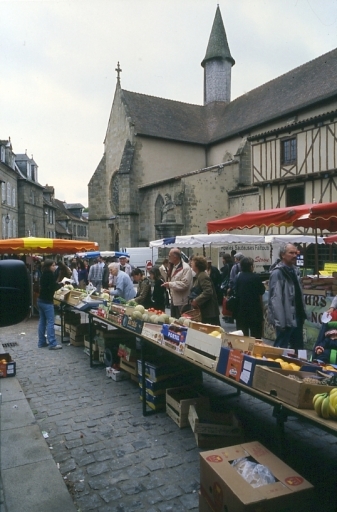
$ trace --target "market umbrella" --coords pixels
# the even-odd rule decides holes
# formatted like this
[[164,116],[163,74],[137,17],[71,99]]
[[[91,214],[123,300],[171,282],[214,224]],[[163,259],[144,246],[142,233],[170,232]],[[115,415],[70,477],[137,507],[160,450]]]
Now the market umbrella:
[[15,238],[0,240],[0,254],[32,254],[36,253],[45,254],[64,254],[74,252],[94,250],[98,250],[99,246],[96,242],[76,240],[45,238],[29,237],[24,238]]
[[294,221],[300,217],[301,215],[308,214],[312,205],[299,205],[290,207],[261,210],[248,212],[218,220],[214,220],[207,223],[208,234],[229,231],[236,229],[241,229],[258,227],[259,228],[276,226],[274,227],[286,226],[288,227],[293,226]]

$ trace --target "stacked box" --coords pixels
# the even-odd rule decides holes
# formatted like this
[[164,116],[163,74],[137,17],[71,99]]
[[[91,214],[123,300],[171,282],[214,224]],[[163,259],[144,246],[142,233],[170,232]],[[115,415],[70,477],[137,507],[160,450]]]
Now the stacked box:
[[64,322],[65,324],[78,325],[81,323],[81,314],[78,312],[76,312],[71,310],[69,311],[65,311],[64,316]]
[[[161,411],[165,410],[165,394],[158,395],[158,396],[150,394],[147,389],[146,391],[146,403],[151,409]],[[139,387],[140,395],[140,400],[142,400],[143,399],[142,394],[142,386]]]
[[121,357],[120,362],[120,368],[125,371],[129,373],[131,375],[136,377],[137,382],[138,382],[137,371],[137,362],[135,361],[129,361]]
[[[179,363],[171,364],[156,363],[145,361],[145,373],[146,399],[149,406],[153,409],[164,409],[166,402],[166,389],[171,388],[175,386],[179,386],[195,384],[200,384],[202,381],[202,375],[199,369],[192,369],[188,366]],[[141,362],[139,359],[137,362],[138,367],[139,383],[140,389],[142,386],[142,373]]]
[[70,325],[70,344],[74,346],[83,346],[84,344],[84,338],[85,334],[88,334],[89,330],[89,324],[81,324],[74,326],[75,325]]
[[[89,357],[90,355],[90,340],[88,335],[84,335],[84,351]],[[94,361],[98,361],[99,359],[98,345],[97,347],[95,340],[92,344],[92,357]]]

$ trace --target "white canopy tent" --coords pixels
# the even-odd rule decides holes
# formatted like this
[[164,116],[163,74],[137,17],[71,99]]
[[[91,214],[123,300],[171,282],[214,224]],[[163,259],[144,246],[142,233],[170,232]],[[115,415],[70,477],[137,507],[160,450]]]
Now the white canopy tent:
[[[315,236],[297,235],[253,235],[216,233],[218,234],[200,234],[180,236],[173,237],[156,240],[150,242],[150,247],[168,248],[175,247],[180,247],[184,248],[210,246],[220,247],[225,244],[232,243],[255,243],[267,243],[271,244],[278,243],[305,243],[310,244],[316,241]],[[323,237],[317,237],[317,243],[324,244]]]

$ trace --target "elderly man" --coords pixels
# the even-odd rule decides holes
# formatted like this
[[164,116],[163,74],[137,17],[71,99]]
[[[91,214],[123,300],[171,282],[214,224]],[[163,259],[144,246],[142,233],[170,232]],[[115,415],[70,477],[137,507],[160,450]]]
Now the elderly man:
[[296,350],[303,349],[303,326],[306,315],[304,300],[298,273],[296,267],[297,249],[292,243],[287,243],[281,247],[279,255],[281,260],[272,271],[270,276],[269,283],[268,320],[276,328],[276,339],[273,346],[288,348],[288,346]]
[[177,248],[170,249],[169,258],[169,270],[167,280],[162,286],[169,290],[171,295],[171,316],[177,318],[181,316],[181,308],[188,303],[188,298],[192,285],[192,271],[190,266],[182,260],[181,251]]
[[116,277],[116,282],[115,289],[105,290],[114,296],[119,296],[125,299],[125,300],[129,300],[133,299],[136,295],[136,291],[133,285],[133,283],[129,275],[125,272],[121,271],[119,267],[120,267],[119,263],[109,263],[109,271],[112,276]]
[[132,269],[131,265],[127,262],[127,257],[125,256],[120,256],[119,258],[119,262],[120,270],[126,273],[130,276],[131,276]]

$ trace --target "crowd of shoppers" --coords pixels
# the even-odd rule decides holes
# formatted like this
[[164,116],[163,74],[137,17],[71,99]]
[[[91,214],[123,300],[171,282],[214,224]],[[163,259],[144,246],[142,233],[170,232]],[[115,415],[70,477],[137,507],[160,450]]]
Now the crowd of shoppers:
[[[235,320],[237,329],[242,330],[244,334],[260,339],[263,335],[264,309],[262,299],[266,289],[260,278],[254,271],[254,260],[241,253],[223,255],[223,265],[219,271],[212,263],[211,259],[206,260],[203,256],[191,256],[189,264],[185,262],[179,248],[173,248],[160,266],[152,267],[147,278],[140,268],[133,268],[124,256],[109,264],[105,258],[98,257],[90,267],[87,259],[75,258],[68,265],[62,260],[55,262],[49,259],[35,263],[33,273],[34,290],[38,290],[37,304],[40,317],[38,331],[38,348],[47,347],[53,351],[62,348],[56,341],[54,326],[54,312],[53,295],[68,280],[76,287],[84,289],[91,283],[98,292],[102,290],[107,291],[110,295],[134,300],[145,307],[164,311],[170,300],[171,316],[178,319],[185,307],[199,308],[202,322],[220,326],[219,311],[219,289],[224,297],[235,296],[236,304]],[[280,248],[279,257],[270,270],[267,316],[269,324],[274,326],[276,334],[274,346],[285,348],[290,347],[297,351],[303,348],[303,327],[306,316],[305,306],[299,273],[296,265],[298,250],[292,243],[286,243]],[[331,350],[337,350],[336,336],[329,339],[326,335],[326,328],[322,328],[314,350],[314,357],[329,359]],[[328,312],[337,318],[337,297],[335,297]]]

